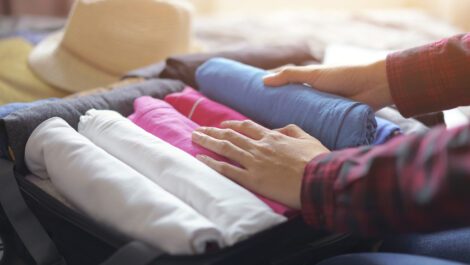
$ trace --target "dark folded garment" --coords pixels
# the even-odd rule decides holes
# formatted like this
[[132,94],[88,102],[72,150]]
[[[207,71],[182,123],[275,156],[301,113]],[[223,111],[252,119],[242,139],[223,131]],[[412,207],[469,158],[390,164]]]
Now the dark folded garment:
[[307,63],[320,62],[310,53],[310,47],[305,43],[298,43],[300,44],[265,46],[248,46],[234,50],[214,53],[204,53],[176,56],[168,58],[165,63],[159,63],[130,73],[126,76],[134,76],[148,78],[157,77],[181,80],[181,81],[194,88],[197,88],[195,77],[195,73],[198,67],[208,60],[215,57],[221,57],[241,62],[253,66],[264,69],[273,69],[288,64],[301,65]]
[[413,117],[424,124],[429,127],[431,127],[441,125],[445,125],[444,114],[443,112],[435,112],[433,113],[425,114]]
[[46,98],[48,99],[44,99],[31,102],[16,102],[7,104],[0,106],[0,118],[6,117],[8,115],[13,112],[32,107],[43,104],[49,102],[59,100],[59,98]]
[[[5,117],[14,112],[19,110],[28,108],[48,102],[52,101],[59,100],[58,98],[49,98],[47,99],[39,100],[31,102],[19,102],[11,103],[0,106],[0,119]],[[6,139],[6,135],[2,133],[0,133],[0,158],[7,158],[8,156]]]
[[2,119],[0,125],[0,131],[6,135],[7,139],[16,163],[17,168],[20,172],[27,173],[27,171],[24,160],[24,151],[27,140],[34,129],[42,122],[52,117],[60,117],[76,129],[79,121],[79,117],[91,108],[115,110],[125,116],[130,115],[133,111],[133,102],[135,98],[146,95],[158,98],[162,98],[170,93],[181,91],[184,87],[183,83],[175,80],[153,79],[141,83],[133,84],[108,92],[71,99],[66,99],[47,103],[26,109],[21,110],[11,114]]
[[154,64],[149,65],[132,71],[127,73],[126,75],[122,77],[122,79],[133,78],[143,78],[147,79],[156,78],[160,77],[161,73],[162,73],[166,66],[166,62],[165,61],[161,61]]
[[196,76],[201,92],[210,98],[234,109],[246,116],[269,128],[279,128],[291,124],[296,124],[310,134],[315,137],[331,150],[373,144],[376,132],[376,121],[372,109],[367,105],[334,95],[321,92],[305,85],[293,84],[275,88],[266,87],[263,83],[262,78],[268,72],[263,70],[222,58],[215,58],[208,61],[197,69]]

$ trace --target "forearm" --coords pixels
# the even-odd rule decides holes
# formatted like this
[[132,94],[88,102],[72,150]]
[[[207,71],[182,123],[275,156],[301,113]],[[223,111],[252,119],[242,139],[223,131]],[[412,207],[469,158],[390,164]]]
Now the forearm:
[[388,82],[390,87],[390,92],[394,102],[402,114],[406,117],[415,116],[421,114],[434,112],[470,104],[470,34],[465,34],[442,40],[438,42],[416,48],[394,53],[389,55],[386,62]]
[[302,187],[302,209],[305,220],[313,226],[336,232],[351,232],[363,235],[378,235],[396,232],[412,232],[437,230],[470,224],[470,212],[468,208],[470,201],[470,125],[450,131],[438,127],[425,135],[411,135],[398,138],[382,146],[356,148],[333,152],[327,155],[321,155],[310,162],[305,171]]

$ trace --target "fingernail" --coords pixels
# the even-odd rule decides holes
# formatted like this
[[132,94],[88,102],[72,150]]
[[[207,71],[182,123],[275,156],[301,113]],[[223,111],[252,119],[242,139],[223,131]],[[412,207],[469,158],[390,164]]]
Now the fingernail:
[[201,132],[205,131],[207,128],[208,127],[204,127],[203,126],[196,128],[196,131]]

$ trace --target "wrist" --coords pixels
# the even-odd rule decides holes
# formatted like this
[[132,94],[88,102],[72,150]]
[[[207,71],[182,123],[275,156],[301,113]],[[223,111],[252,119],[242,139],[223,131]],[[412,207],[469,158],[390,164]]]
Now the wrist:
[[382,108],[393,104],[393,100],[391,94],[387,76],[386,61],[382,60],[370,64],[365,67],[369,79],[370,91],[370,98],[371,100],[370,105],[374,110],[378,110]]
[[325,153],[314,158],[307,164],[305,168],[301,185],[301,191],[300,195],[302,215],[306,223],[319,229],[324,229],[326,225],[326,221],[327,213],[333,214],[333,212],[328,210],[328,206],[334,201],[332,197],[333,193],[333,186],[331,182],[327,181],[328,175],[324,168],[328,168],[327,163],[329,154]]

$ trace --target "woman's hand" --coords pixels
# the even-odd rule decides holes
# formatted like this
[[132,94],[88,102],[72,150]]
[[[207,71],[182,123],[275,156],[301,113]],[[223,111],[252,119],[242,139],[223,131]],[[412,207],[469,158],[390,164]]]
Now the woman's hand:
[[296,209],[300,209],[300,197],[301,183],[305,167],[309,161],[318,155],[330,151],[318,141],[295,125],[290,125],[278,130],[269,130],[251,121],[229,121],[222,123],[223,129],[202,127],[194,131],[192,136],[193,142],[228,158],[242,166],[240,167],[218,161],[206,156],[197,156],[197,158],[215,170],[250,190]]
[[377,110],[389,105],[393,104],[388,83],[386,69],[386,62],[383,60],[378,62],[366,65],[352,66],[323,66],[319,65],[305,66],[289,66],[279,71],[264,77],[264,83],[268,86],[279,86],[291,83],[305,83],[321,91],[342,96],[357,101],[367,104],[375,110]]

